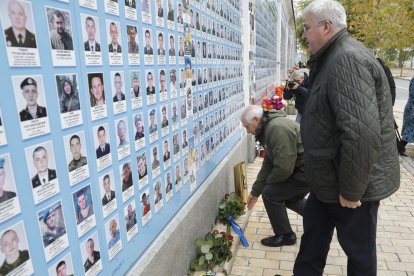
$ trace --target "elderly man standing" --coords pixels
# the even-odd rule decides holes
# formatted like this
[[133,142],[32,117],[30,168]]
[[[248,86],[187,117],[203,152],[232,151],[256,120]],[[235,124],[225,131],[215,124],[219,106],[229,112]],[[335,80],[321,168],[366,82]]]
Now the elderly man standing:
[[287,118],[286,112],[278,110],[264,111],[260,106],[250,105],[245,108],[241,116],[241,120],[248,133],[255,135],[256,139],[266,148],[266,155],[263,161],[262,167],[253,186],[247,201],[247,206],[249,210],[253,208],[259,196],[262,194],[265,207],[275,235],[261,240],[261,243],[266,246],[275,247],[287,245],[292,245],[296,243],[296,236],[291,227],[287,213],[286,207],[302,215],[306,201],[305,196],[309,191],[309,187],[304,180],[303,153],[303,148],[300,136],[299,125],[295,122]]
[[322,275],[334,229],[336,228],[338,240],[348,258],[348,266],[347,275],[377,275],[376,238],[377,215],[380,200],[388,197],[399,188],[400,178],[399,162],[396,148],[390,88],[383,69],[373,55],[366,47],[349,36],[346,29],[346,15],[344,7],[335,0],[315,0],[303,11],[304,21],[304,37],[308,44],[308,49],[312,56],[308,63],[310,67],[310,85],[301,130],[305,152],[305,171],[307,180],[312,188],[306,205],[304,217],[304,233],[301,240],[301,247],[294,266],[294,272],[296,276]]

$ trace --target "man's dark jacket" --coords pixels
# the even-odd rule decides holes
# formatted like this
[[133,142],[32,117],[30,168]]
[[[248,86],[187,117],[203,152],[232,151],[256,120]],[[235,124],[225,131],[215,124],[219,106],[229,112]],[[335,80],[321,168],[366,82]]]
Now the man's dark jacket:
[[[305,182],[303,159],[304,152],[301,140],[299,125],[295,122],[287,117],[285,111],[276,110],[272,110],[263,114],[262,119],[256,130],[256,138],[266,149],[266,155],[263,161],[261,169],[252,188],[251,194],[257,197],[259,197],[266,184],[274,184],[284,182],[290,178],[298,181]],[[309,186],[304,187],[303,194],[309,192]]]
[[393,115],[390,90],[384,70],[369,50],[360,43],[350,37],[344,28],[339,32],[308,61],[311,69],[310,76],[310,86],[304,115],[301,125],[302,139],[305,151],[305,166],[306,180],[310,185],[313,192],[320,201],[327,203],[339,203],[339,194],[349,201],[378,201],[391,195],[399,188],[400,178],[400,170],[395,140]]

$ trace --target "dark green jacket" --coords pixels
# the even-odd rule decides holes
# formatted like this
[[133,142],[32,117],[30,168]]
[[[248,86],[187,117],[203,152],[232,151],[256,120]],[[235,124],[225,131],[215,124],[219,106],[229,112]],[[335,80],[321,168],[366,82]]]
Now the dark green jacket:
[[383,69],[373,55],[366,47],[349,36],[345,28],[315,54],[308,63],[310,67],[310,86],[304,114],[301,124],[302,139],[305,151],[305,165],[306,181],[311,185],[311,190],[320,201],[328,203],[339,203],[339,194],[349,201],[377,201],[389,196],[399,188],[400,180],[400,171],[395,139],[394,121],[389,84]]
[[286,113],[282,111],[271,110],[270,112],[264,112],[261,122],[256,130],[256,138],[266,149],[266,154],[260,171],[252,188],[252,195],[257,197],[261,195],[262,191],[266,184],[273,184],[285,181],[291,177],[296,180],[304,181],[303,155],[304,153],[300,133],[299,124],[286,117]]

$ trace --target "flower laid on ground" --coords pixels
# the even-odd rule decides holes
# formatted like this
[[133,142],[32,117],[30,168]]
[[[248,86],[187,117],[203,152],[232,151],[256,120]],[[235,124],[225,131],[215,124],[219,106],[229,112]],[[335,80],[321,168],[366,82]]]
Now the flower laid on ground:
[[230,225],[228,218],[230,216],[234,219],[236,219],[245,213],[244,208],[245,210],[245,204],[237,194],[233,193],[229,194],[226,194],[224,198],[219,204],[218,221],[229,227]]
[[233,236],[226,234],[224,231],[220,232],[217,230],[213,230],[212,232],[208,232],[205,237],[198,237],[195,241],[197,252],[197,257],[192,261],[190,266],[190,270],[195,271],[203,271],[212,270],[216,266],[223,267],[226,261],[229,261],[232,257],[232,253],[230,249],[232,245],[233,241]]

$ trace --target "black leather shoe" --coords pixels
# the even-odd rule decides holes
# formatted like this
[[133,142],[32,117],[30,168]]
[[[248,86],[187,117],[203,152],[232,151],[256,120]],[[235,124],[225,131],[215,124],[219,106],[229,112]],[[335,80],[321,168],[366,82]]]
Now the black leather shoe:
[[277,235],[265,238],[261,240],[261,243],[265,246],[274,247],[278,247],[288,245],[293,245],[296,243],[297,237],[296,239],[296,235],[293,231],[292,233]]

